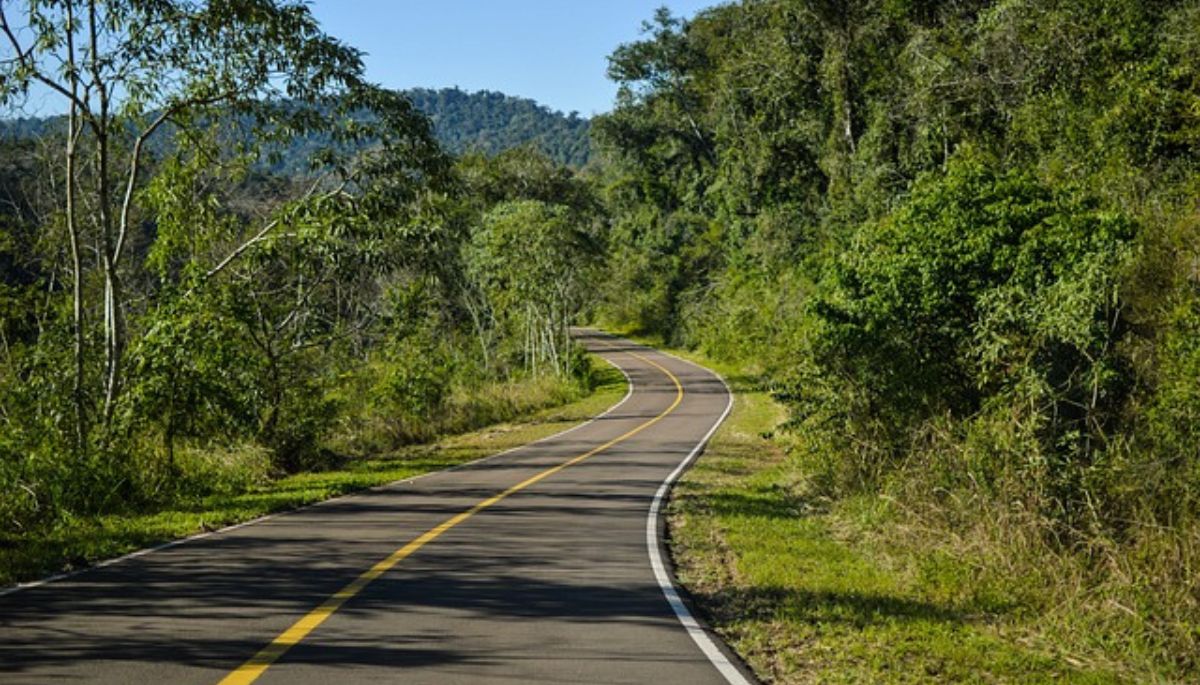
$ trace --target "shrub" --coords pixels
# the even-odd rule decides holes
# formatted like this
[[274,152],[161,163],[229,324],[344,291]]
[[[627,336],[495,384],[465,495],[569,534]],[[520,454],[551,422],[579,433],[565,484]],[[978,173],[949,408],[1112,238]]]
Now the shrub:
[[942,416],[966,419],[984,411],[1009,411],[1020,425],[1034,426],[1041,453],[1050,460],[1061,504],[1079,497],[1080,470],[1107,447],[1105,440],[1130,390],[1130,377],[1116,350],[1126,329],[1118,296],[1120,275],[1131,254],[1132,221],[1118,214],[1102,211],[1083,194],[1047,188],[1026,170],[998,171],[998,161],[965,149],[944,172],[922,177],[905,203],[881,221],[862,226],[830,272],[810,306],[811,330],[784,396],[796,407],[800,421],[814,428],[842,433],[859,479],[889,470],[909,449],[927,421]]

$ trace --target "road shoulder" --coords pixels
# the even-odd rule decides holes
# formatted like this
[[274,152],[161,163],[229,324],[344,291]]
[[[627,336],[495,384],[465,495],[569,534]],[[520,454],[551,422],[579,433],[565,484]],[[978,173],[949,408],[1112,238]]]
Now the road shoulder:
[[668,542],[680,583],[690,595],[698,613],[764,682],[792,683],[821,682],[919,683],[934,679],[947,682],[1126,682],[1119,670],[1079,664],[1047,647],[1026,626],[1037,617],[964,609],[953,590],[970,583],[970,571],[932,554],[886,542],[900,524],[883,500],[816,501],[805,497],[804,472],[787,454],[786,442],[777,432],[787,413],[754,379],[753,374],[684,352],[685,356],[725,374],[738,396],[732,414],[711,439],[703,457],[680,478],[667,509]]

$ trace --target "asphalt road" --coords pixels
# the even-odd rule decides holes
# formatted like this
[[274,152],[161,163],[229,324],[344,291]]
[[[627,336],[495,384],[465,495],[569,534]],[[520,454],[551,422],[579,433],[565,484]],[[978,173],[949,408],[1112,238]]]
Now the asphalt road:
[[242,526],[0,597],[0,682],[227,683],[403,682],[408,683],[708,683],[741,682],[738,670],[698,627],[654,568],[657,553],[652,508],[665,480],[693,453],[728,408],[729,395],[718,377],[694,365],[596,333],[583,332],[582,342],[627,372],[634,389],[622,404],[587,425],[493,458]]

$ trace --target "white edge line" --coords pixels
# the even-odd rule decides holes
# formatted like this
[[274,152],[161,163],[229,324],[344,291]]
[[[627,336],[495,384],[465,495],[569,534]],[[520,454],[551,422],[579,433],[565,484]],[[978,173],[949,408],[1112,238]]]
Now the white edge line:
[[275,518],[301,512],[322,505],[388,489],[424,478],[455,471],[486,462],[525,448],[560,437],[589,425],[611,414],[628,401],[633,393],[633,382],[626,371],[612,362],[596,355],[601,359],[620,372],[626,380],[627,391],[621,400],[593,418],[553,434],[483,457],[446,468],[351,492],[283,511],[279,511],[214,530],[195,534],[98,562],[84,568],[55,574],[33,581],[16,584],[0,590],[1,597],[64,580],[180,545],[231,532],[241,528],[259,524]]
[[710,635],[693,615],[682,600],[671,576],[666,569],[666,562],[662,554],[663,547],[659,534],[659,520],[663,503],[672,486],[696,458],[730,413],[734,404],[734,394],[723,377],[718,373],[701,365],[666,352],[633,343],[639,346],[678,360],[712,374],[724,386],[728,399],[725,408],[707,432],[689,453],[665,479],[656,492],[647,515],[646,526],[646,541],[651,564],[655,578],[666,600],[689,635],[713,665],[731,685],[753,685],[741,671],[716,644]]

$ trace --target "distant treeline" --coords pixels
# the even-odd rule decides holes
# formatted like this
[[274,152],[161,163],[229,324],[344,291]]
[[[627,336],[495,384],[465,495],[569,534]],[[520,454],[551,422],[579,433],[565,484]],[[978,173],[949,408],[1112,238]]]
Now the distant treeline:
[[437,140],[451,153],[477,152],[492,155],[517,147],[531,145],[558,163],[580,168],[590,160],[589,121],[575,112],[565,115],[530,100],[492,91],[467,92],[456,88],[437,89],[414,89],[404,92],[420,111],[431,118]]
[[[573,112],[568,115],[550,109],[532,100],[492,91],[467,92],[456,88],[422,89],[403,91],[405,97],[432,121],[434,136],[442,147],[452,154],[477,153],[493,156],[509,149],[528,146],[538,150],[559,164],[582,168],[590,159],[589,120]],[[328,137],[315,132],[286,140],[265,156],[257,167],[262,171],[280,175],[307,174],[310,154],[329,143]],[[64,125],[65,116],[0,119],[0,136],[15,138],[39,137]],[[160,145],[171,137],[163,135],[157,141]]]

